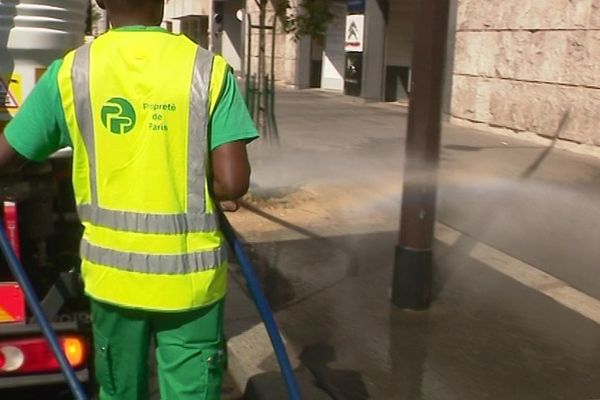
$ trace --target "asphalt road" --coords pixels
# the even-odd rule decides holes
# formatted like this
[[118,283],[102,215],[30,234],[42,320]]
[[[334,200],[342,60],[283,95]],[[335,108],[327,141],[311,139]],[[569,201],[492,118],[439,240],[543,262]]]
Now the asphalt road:
[[[317,388],[332,398],[355,399],[600,399],[600,283],[598,276],[599,243],[600,163],[596,158],[574,154],[547,143],[525,141],[516,136],[501,136],[445,124],[440,165],[435,261],[434,302],[428,312],[408,312],[392,307],[389,298],[403,180],[420,178],[402,176],[406,110],[396,105],[373,104],[321,91],[280,91],[277,105],[281,135],[279,147],[259,142],[251,146],[253,186],[245,208],[230,219],[250,245],[256,264],[306,391]],[[234,274],[229,303],[230,350],[243,374],[231,373],[251,386],[263,388],[261,400],[285,398],[269,346],[250,312],[240,311],[248,301],[239,296],[244,284]]]

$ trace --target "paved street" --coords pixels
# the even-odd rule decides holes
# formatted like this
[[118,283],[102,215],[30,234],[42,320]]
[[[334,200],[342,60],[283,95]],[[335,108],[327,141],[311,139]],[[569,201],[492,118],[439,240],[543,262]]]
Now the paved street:
[[[398,311],[388,300],[399,217],[406,109],[394,104],[368,103],[324,92],[282,90],[278,102],[281,148],[260,143],[252,144],[253,186],[244,209],[229,218],[247,242],[288,343],[306,399],[600,399],[600,284],[597,261],[600,255],[597,227],[600,222],[600,160],[545,145],[449,125],[444,127],[436,248],[435,302],[429,312]],[[241,278],[234,271],[226,318],[230,353],[230,373],[242,387],[249,380],[246,392],[264,399],[284,399],[272,354],[252,306],[243,293]]]
[[[248,246],[287,344],[304,399],[446,400],[457,399],[591,400],[600,398],[600,283],[598,276],[600,210],[600,160],[542,144],[446,124],[444,128],[435,250],[435,300],[430,310],[422,312],[400,311],[390,303],[390,283],[398,229],[407,109],[393,104],[369,103],[320,91],[281,90],[278,98],[281,147],[258,141],[250,146],[253,169],[252,189],[239,212],[228,215]],[[242,387],[246,400],[282,400],[286,395],[268,339],[236,266],[232,266],[226,316],[230,371],[222,392],[222,399],[239,399],[236,386]],[[49,398],[70,398],[64,387],[43,393]],[[156,380],[152,380],[152,399],[159,398]],[[31,391],[32,400],[41,394]]]

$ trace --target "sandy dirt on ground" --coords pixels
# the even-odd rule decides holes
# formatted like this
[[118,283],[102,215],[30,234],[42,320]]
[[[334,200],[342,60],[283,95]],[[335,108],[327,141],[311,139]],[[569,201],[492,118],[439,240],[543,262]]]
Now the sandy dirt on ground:
[[309,184],[300,187],[263,190],[252,190],[240,202],[241,207],[237,212],[226,214],[237,231],[248,238],[255,238],[266,233],[298,228],[323,232],[324,230],[332,234],[345,232],[352,227],[377,225],[384,226],[397,223],[397,215],[389,216],[373,205],[382,204],[397,208],[393,202],[398,202],[400,187],[376,185],[365,187],[330,185],[326,186]]
[[[308,226],[321,224],[332,219],[332,210],[328,206],[322,193],[317,193],[308,186],[297,188],[288,188],[264,191],[250,191],[240,202],[241,208],[236,213],[228,213],[227,216],[238,231],[245,233],[257,233],[281,229],[282,225],[274,220],[281,220],[294,225]],[[253,209],[258,209],[273,218],[269,219],[257,214]]]

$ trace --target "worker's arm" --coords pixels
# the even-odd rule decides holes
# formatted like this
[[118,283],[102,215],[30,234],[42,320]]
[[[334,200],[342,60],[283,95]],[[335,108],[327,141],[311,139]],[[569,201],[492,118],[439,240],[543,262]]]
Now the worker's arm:
[[250,167],[246,150],[246,145],[258,137],[256,128],[250,116],[233,74],[230,70],[226,75],[223,90],[210,121],[209,128],[209,142],[211,158],[210,169],[211,173],[210,180],[212,194],[217,201],[221,201],[221,209],[235,211],[236,206],[229,205],[224,207],[223,200],[235,200],[243,196],[248,190],[250,175]]
[[235,142],[226,143],[216,148],[211,152],[212,170],[212,191],[217,200],[234,200],[243,196],[248,190],[250,175],[250,166],[247,155],[246,148],[246,141],[240,140]]
[[4,134],[0,134],[0,176],[13,171],[21,167],[26,161],[26,159],[16,152],[8,143]]
[[58,86],[57,75],[63,60],[58,60],[50,65],[28,96],[18,111],[5,127],[3,133],[0,137],[0,173],[14,172],[14,168],[21,167],[26,161],[42,162],[54,152],[71,144],[66,125]]

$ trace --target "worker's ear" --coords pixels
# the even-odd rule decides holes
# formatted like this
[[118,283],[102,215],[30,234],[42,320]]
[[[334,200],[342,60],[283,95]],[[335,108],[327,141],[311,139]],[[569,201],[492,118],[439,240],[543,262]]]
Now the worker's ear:
[[101,8],[101,9],[106,10],[106,8],[103,0],[96,0],[97,5]]

